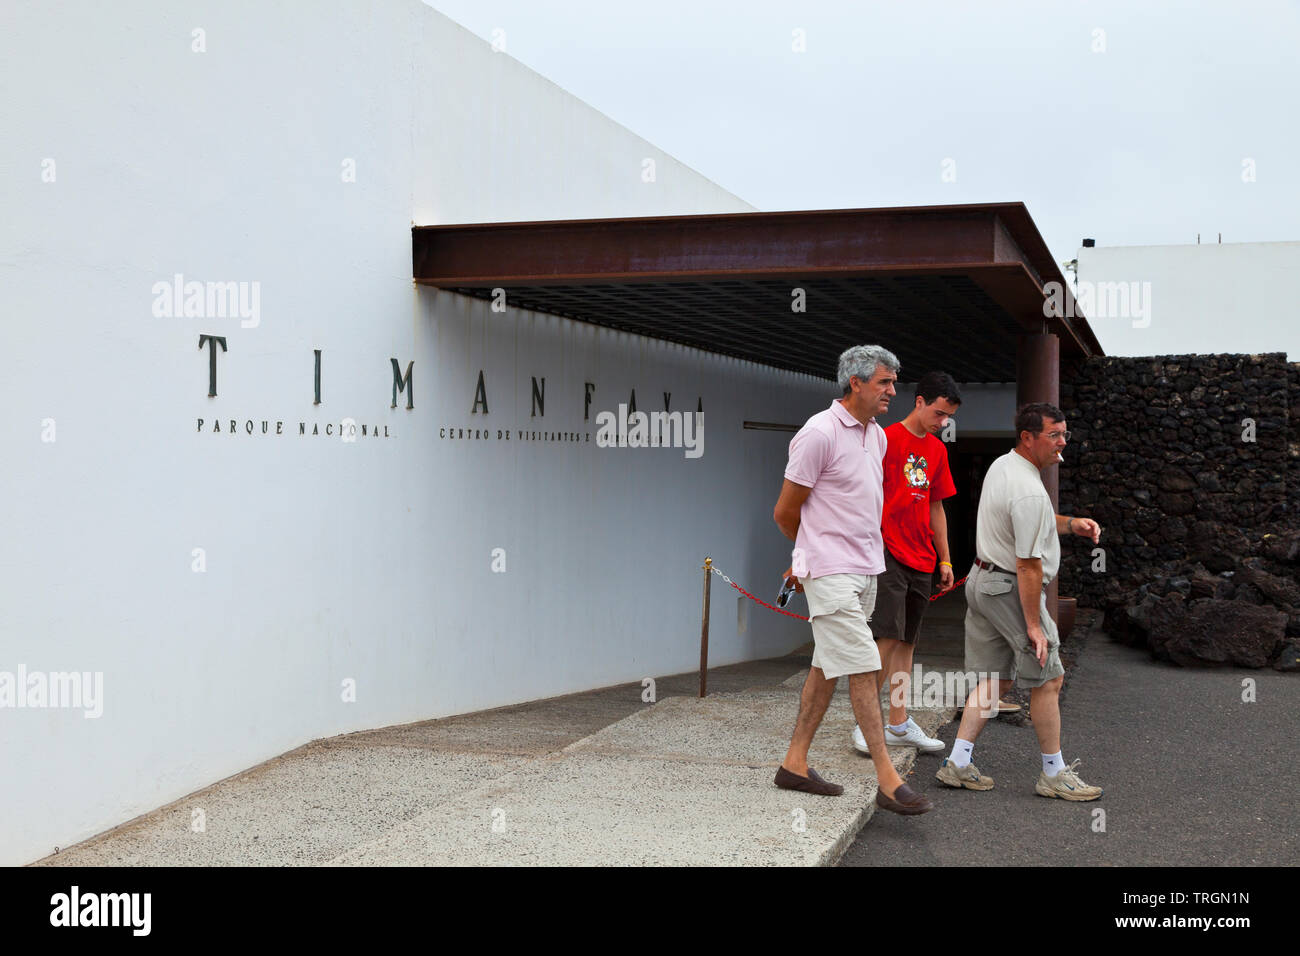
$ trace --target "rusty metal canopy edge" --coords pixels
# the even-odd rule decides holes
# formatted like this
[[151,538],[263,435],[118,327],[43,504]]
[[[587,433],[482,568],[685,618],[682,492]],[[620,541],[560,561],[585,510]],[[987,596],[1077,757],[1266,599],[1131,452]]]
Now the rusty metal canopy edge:
[[[921,347],[917,358],[934,367],[937,342],[953,343],[940,351],[966,360],[946,363],[961,381],[1014,381],[1015,332],[1053,331],[1061,337],[1062,355],[1103,353],[1085,318],[1044,317],[1045,283],[1060,283],[1069,316],[1074,305],[1061,273],[1022,202],[989,204],[413,226],[413,271],[415,282],[486,298],[494,287],[507,288],[509,303],[825,377],[829,352],[880,331],[879,341],[913,337]],[[795,284],[806,290],[809,313],[790,314],[790,290]],[[829,343],[795,342],[797,334],[832,339]]]

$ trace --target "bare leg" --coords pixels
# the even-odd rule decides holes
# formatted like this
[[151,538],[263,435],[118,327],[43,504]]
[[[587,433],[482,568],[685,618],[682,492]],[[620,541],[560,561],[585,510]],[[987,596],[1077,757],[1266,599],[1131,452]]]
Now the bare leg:
[[914,650],[915,645],[900,641],[894,641],[896,647],[892,649],[889,666],[891,671],[890,680],[891,689],[889,715],[889,723],[896,726],[905,723],[908,718],[906,702],[909,698],[910,684]]
[[892,797],[903,781],[895,769],[885,743],[879,696],[881,671],[849,675],[850,696],[854,713],[868,746],[882,793]]
[[[1012,688],[1014,681],[1009,679],[998,680],[995,687],[993,681],[986,678],[980,682],[967,698],[957,738],[974,743],[990,717],[996,712],[998,699]],[[989,702],[992,712],[987,714],[984,710],[985,702]]]
[[832,698],[837,680],[825,678],[823,670],[817,667],[812,667],[801,692],[800,707],[792,739],[782,766],[791,773],[806,777],[808,773],[807,754],[813,738],[822,720]]
[[1031,691],[1031,705],[1030,716],[1039,740],[1041,754],[1055,754],[1060,751],[1060,728],[1059,695],[1063,682],[1063,676],[1051,680]]
[[881,668],[879,672],[879,679],[890,691],[889,701],[891,716],[893,712],[893,699],[896,692],[892,680],[894,671],[893,662],[900,642],[893,639],[876,637],[877,650],[881,661]]

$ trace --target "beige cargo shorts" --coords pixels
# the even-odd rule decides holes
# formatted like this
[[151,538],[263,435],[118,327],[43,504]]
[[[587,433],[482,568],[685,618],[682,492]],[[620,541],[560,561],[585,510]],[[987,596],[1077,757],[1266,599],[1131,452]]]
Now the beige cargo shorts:
[[965,620],[965,666],[967,671],[976,671],[982,678],[995,673],[1003,680],[1014,679],[1020,687],[1035,688],[1065,673],[1059,658],[1059,633],[1048,612],[1045,593],[1040,596],[1040,625],[1048,642],[1048,655],[1045,664],[1040,666],[1029,640],[1015,575],[1007,572],[990,571],[973,564],[964,589],[968,609]]

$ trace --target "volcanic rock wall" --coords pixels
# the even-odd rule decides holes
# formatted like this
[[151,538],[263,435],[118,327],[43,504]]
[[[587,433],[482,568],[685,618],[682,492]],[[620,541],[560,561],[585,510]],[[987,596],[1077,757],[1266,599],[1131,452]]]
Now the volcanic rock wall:
[[1100,548],[1069,547],[1062,554],[1061,591],[1106,612],[1106,628],[1118,639],[1149,645],[1156,656],[1180,663],[1295,666],[1300,639],[1300,586],[1297,582],[1297,543],[1300,533],[1300,365],[1279,353],[1259,355],[1194,355],[1133,358],[1096,357],[1061,368],[1061,402],[1072,436],[1060,477],[1060,512],[1095,518],[1104,528]]

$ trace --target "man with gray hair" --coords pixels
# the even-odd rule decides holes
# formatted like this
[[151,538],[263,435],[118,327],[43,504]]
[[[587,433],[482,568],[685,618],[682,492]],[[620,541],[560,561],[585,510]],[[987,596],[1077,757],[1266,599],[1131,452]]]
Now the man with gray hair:
[[899,814],[918,815],[934,808],[927,798],[908,787],[897,773],[885,745],[879,695],[880,658],[868,624],[876,597],[876,576],[885,569],[882,532],[884,431],[874,419],[888,410],[899,368],[897,357],[879,346],[854,346],[840,355],[837,380],[844,396],[811,418],[790,442],[788,463],[774,518],[783,535],[795,542],[791,566],[807,598],[815,648],[810,671],[802,690],[799,712],[791,743],[773,782],[781,788],[831,796],[842,794],[843,787],[823,779],[807,763],[809,746],[830,702],[838,677],[848,675],[852,708],[867,741],[879,781],[875,805]]

